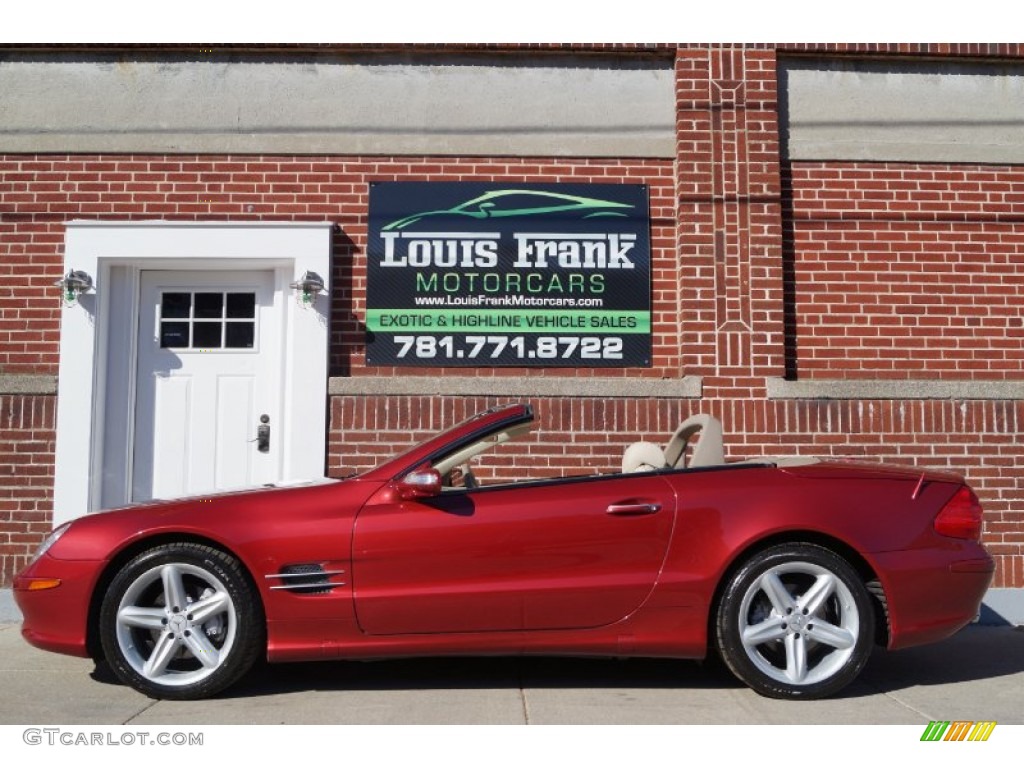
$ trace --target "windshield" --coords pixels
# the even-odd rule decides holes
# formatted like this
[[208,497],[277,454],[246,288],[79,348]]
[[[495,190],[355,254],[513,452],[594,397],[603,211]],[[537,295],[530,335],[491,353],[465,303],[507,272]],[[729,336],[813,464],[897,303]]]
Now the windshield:
[[434,443],[440,446],[450,442],[461,431],[487,416],[505,409],[508,405],[499,405],[476,414],[454,425],[432,437],[427,441],[421,441],[387,459],[377,466],[394,463],[400,465],[405,463],[404,459],[416,453],[421,451],[426,442]]

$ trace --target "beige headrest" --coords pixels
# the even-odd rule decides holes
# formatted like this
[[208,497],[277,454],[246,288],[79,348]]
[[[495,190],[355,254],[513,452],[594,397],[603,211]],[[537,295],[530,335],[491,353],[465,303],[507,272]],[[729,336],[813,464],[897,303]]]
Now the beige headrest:
[[657,470],[666,468],[665,456],[661,448],[653,443],[641,441],[631,444],[623,454],[622,473]]

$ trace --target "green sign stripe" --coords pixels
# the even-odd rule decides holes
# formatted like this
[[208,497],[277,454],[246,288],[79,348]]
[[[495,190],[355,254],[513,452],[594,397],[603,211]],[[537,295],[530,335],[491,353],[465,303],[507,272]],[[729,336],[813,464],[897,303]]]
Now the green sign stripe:
[[940,741],[950,724],[950,721],[931,721],[926,728],[920,740],[923,741]]
[[367,309],[366,324],[368,331],[391,334],[422,333],[440,334],[449,333],[530,333],[603,334],[608,335],[647,334],[651,332],[650,313],[646,311],[579,310],[477,309],[416,309]]

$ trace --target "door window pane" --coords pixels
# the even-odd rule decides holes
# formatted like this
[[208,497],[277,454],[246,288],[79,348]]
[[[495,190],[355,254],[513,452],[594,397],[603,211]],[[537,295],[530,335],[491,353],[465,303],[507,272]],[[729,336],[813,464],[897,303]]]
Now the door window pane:
[[223,293],[195,293],[195,310],[194,317],[206,319],[211,318],[221,318],[223,306]]
[[222,323],[218,322],[195,322],[193,325],[193,348],[221,348],[221,339]]
[[187,318],[190,316],[191,300],[191,294],[182,292],[174,292],[162,294],[161,313],[161,318]]
[[188,347],[190,343],[189,331],[190,327],[188,322],[171,322],[163,321],[160,325],[160,348],[181,347]]
[[254,329],[255,323],[242,321],[227,323],[225,329],[225,347],[230,348],[252,348],[254,345]]
[[228,293],[227,296],[226,318],[255,318],[255,293]]

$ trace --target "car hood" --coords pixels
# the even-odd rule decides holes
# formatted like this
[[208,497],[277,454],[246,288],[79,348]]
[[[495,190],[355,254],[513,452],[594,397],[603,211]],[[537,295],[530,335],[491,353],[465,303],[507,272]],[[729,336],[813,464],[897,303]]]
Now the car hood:
[[90,515],[105,515],[122,511],[133,510],[160,509],[215,501],[214,500],[256,496],[279,490],[287,490],[329,485],[336,485],[348,479],[324,478],[284,481],[268,484],[255,488],[243,488],[220,491],[212,493],[163,499],[155,499],[130,503],[113,509],[95,512]]
[[317,519],[336,518],[354,513],[379,486],[380,482],[366,482],[357,476],[343,480],[314,481],[282,487],[271,487],[169,500],[153,501],[86,515],[74,520],[69,531],[56,542],[48,554],[58,559],[107,559],[114,552],[138,539],[163,534],[186,534],[224,543],[250,541],[255,537]]

